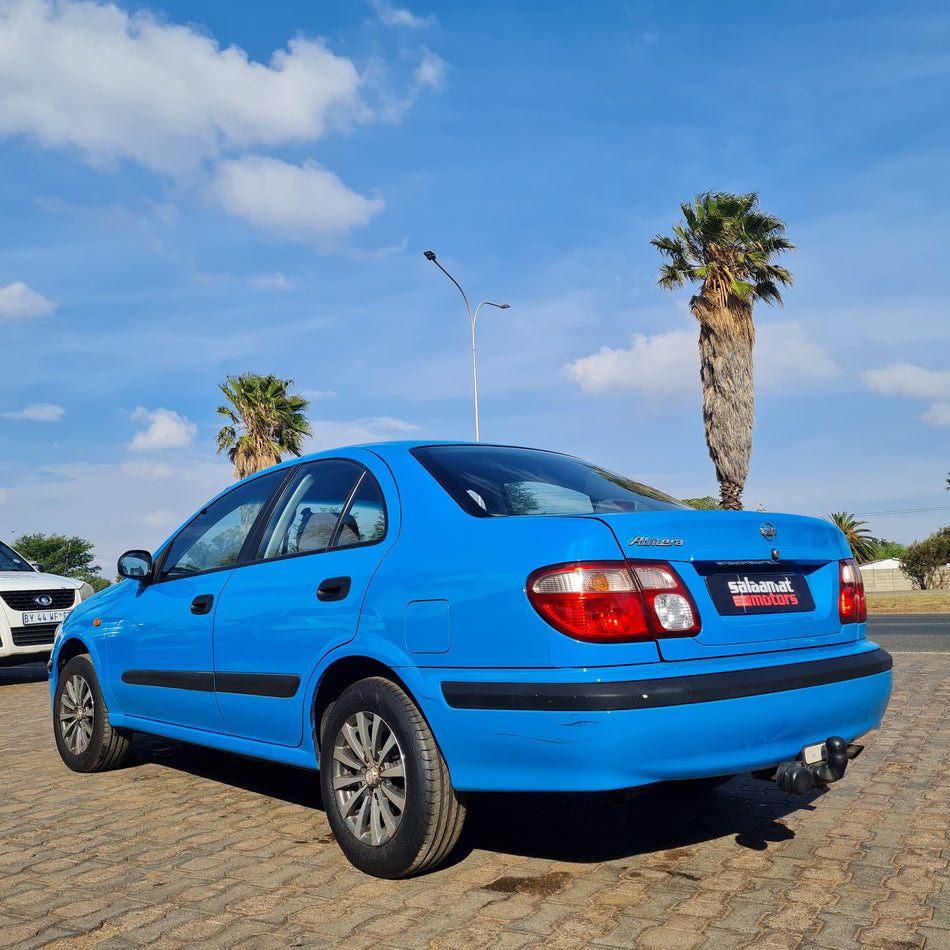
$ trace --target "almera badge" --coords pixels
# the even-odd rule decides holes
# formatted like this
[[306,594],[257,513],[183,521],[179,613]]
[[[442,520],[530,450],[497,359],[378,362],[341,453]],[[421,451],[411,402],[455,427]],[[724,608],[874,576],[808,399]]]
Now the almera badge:
[[668,547],[672,546],[679,547],[683,545],[683,540],[679,538],[653,538],[641,536],[636,536],[629,542],[629,546],[652,547]]

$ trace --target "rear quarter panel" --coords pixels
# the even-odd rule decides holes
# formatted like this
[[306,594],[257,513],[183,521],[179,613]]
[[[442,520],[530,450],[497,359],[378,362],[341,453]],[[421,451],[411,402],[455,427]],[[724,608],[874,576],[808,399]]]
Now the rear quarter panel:
[[[375,574],[364,604],[359,633],[384,635],[403,646],[411,663],[424,667],[461,667],[540,668],[590,661],[590,644],[580,644],[554,631],[532,608],[524,588],[528,575],[539,567],[578,560],[618,560],[622,554],[607,527],[594,519],[516,517],[500,519],[477,519],[461,511],[447,512],[435,522],[415,518],[404,498],[404,521],[399,540]],[[608,662],[616,664],[643,663],[659,659],[654,643],[610,645]]]

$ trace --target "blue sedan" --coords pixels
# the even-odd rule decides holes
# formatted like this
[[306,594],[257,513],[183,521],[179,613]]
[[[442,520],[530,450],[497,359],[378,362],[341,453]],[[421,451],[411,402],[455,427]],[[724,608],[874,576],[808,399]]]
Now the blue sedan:
[[318,770],[323,800],[336,840],[355,867],[380,877],[402,877],[434,868],[446,859],[459,837],[469,791],[595,791],[679,780],[711,783],[747,770],[795,795],[838,780],[861,747],[853,741],[881,722],[891,690],[891,657],[867,639],[861,576],[840,530],[827,522],[785,514],[695,511],[657,490],[572,457],[531,449],[480,444],[385,443],[323,453],[279,465],[231,486],[195,514],[157,552],[129,551],[118,562],[123,581],[76,607],[57,633],[50,666],[54,734],[63,761],[76,772],[118,767],[136,731]]

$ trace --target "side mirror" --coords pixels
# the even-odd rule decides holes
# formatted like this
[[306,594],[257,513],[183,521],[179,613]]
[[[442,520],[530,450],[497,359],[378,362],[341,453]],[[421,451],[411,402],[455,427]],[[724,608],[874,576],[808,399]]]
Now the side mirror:
[[149,579],[152,571],[152,558],[149,552],[141,550],[131,550],[122,554],[118,560],[117,566],[118,574],[122,577],[142,581]]
[[45,573],[45,565],[42,563],[30,561],[30,566],[36,571],[41,573]]

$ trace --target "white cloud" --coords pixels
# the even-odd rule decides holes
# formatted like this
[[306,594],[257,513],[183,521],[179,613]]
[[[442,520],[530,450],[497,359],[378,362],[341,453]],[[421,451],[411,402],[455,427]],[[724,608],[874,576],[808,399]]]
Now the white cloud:
[[402,432],[418,431],[421,427],[392,417],[377,417],[361,421],[373,429],[382,430],[388,430]]
[[0,504],[5,504],[7,501],[7,493],[5,489],[0,488]]
[[897,395],[913,398],[935,400],[926,412],[921,416],[922,420],[932,425],[950,425],[950,371],[934,371],[906,363],[895,363],[879,369],[865,371],[861,373],[862,380],[871,389],[884,395]]
[[286,238],[307,241],[325,241],[329,236],[366,222],[385,206],[380,198],[367,199],[348,189],[335,174],[311,161],[297,167],[266,156],[242,158],[219,163],[217,177],[210,188],[212,196],[226,212]]
[[398,244],[380,247],[370,250],[351,247],[345,249],[340,253],[351,260],[362,262],[383,260],[394,255],[403,253],[408,245],[408,240],[404,237]]
[[359,95],[360,77],[351,60],[332,54],[320,40],[295,39],[273,54],[267,66],[250,60],[239,47],[220,48],[214,39],[190,27],[159,21],[144,12],[130,14],[114,5],[71,0],[1,0],[0,5],[0,133],[32,135],[44,146],[77,146],[93,164],[127,157],[151,168],[174,173],[192,168],[203,158],[215,157],[223,150],[319,139],[329,127],[370,119],[372,114]]
[[7,418],[47,422],[59,422],[65,413],[64,409],[53,404],[43,403],[36,403],[28,406],[24,410],[0,413],[0,416]]
[[381,23],[387,26],[401,26],[413,28],[426,28],[432,26],[436,20],[434,14],[423,17],[412,14],[408,9],[395,6],[387,0],[371,0],[371,5]]
[[764,390],[781,388],[785,383],[801,379],[831,378],[840,375],[841,371],[823,346],[808,339],[801,325],[795,322],[765,324],[757,328],[754,354],[755,386]]
[[280,272],[276,271],[270,275],[262,275],[249,280],[250,285],[257,289],[292,289],[293,283]]
[[676,331],[651,337],[634,333],[632,347],[627,350],[602,347],[598,353],[577,359],[563,367],[566,374],[588,392],[599,392],[611,389],[634,389],[655,393],[666,393],[682,388],[692,395],[698,388],[697,334],[693,331]]
[[29,319],[52,313],[57,306],[19,280],[9,285],[0,288],[0,321],[6,320]]
[[121,474],[134,481],[143,480],[171,479],[175,474],[172,468],[165,464],[148,461],[124,462],[120,467]]
[[160,203],[152,201],[147,202],[156,219],[162,223],[169,226],[174,224],[179,220],[180,214],[178,207],[176,205],[168,203]]
[[950,425],[950,403],[946,402],[935,402],[922,417],[923,420],[933,425]]
[[[587,392],[601,392],[607,390],[634,389],[654,396],[696,398],[699,390],[698,328],[650,336],[634,334],[631,349],[602,348],[599,352],[573,361],[564,367],[564,372]],[[763,390],[775,390],[796,379],[833,377],[841,372],[823,347],[809,340],[798,323],[761,325],[757,330],[754,363],[756,387]]]
[[414,72],[414,78],[418,88],[427,87],[437,89],[441,87],[450,66],[442,57],[424,48],[423,59]]
[[144,522],[147,526],[162,529],[172,529],[178,526],[181,521],[181,514],[173,510],[162,508],[154,511],[144,516]]
[[334,391],[326,390],[325,391],[315,390],[306,390],[301,392],[301,395],[305,398],[311,401],[334,397],[338,394]]
[[313,436],[307,443],[304,454],[350,445],[390,440],[396,438],[405,438],[407,433],[420,430],[419,426],[392,417],[371,417],[347,422],[325,421],[311,421]]
[[130,416],[133,421],[148,423],[148,429],[136,433],[129,447],[135,451],[149,451],[168,448],[186,447],[192,443],[197,432],[197,426],[169,409],[160,408],[153,411],[142,407],[137,407]]
[[412,81],[403,92],[394,92],[387,65],[383,60],[375,59],[369,63],[363,73],[364,88],[372,91],[377,100],[377,114],[381,120],[398,125],[426,89],[440,89],[451,67],[442,57],[422,46],[414,51],[404,53],[402,59],[406,61],[418,55],[418,64],[413,71]]
[[[91,465],[73,460],[60,465],[35,465],[23,470],[18,480],[5,483],[7,501],[16,519],[8,518],[4,527],[11,535],[30,532],[67,532],[87,539],[95,545],[96,563],[103,567],[103,575],[111,579],[114,575],[116,559],[123,550],[142,548],[154,551],[169,532],[232,482],[232,466],[225,460],[196,456],[176,467],[175,477],[158,479],[148,485],[145,493],[140,479],[130,478],[124,465],[102,464]],[[160,524],[150,525],[147,519],[161,513],[167,514]],[[89,500],[108,498],[108,504],[95,504]]]
[[895,394],[904,396],[931,399],[950,398],[950,370],[941,372],[926,369],[906,363],[895,363],[880,369],[863,371],[860,377],[870,389],[889,396]]

